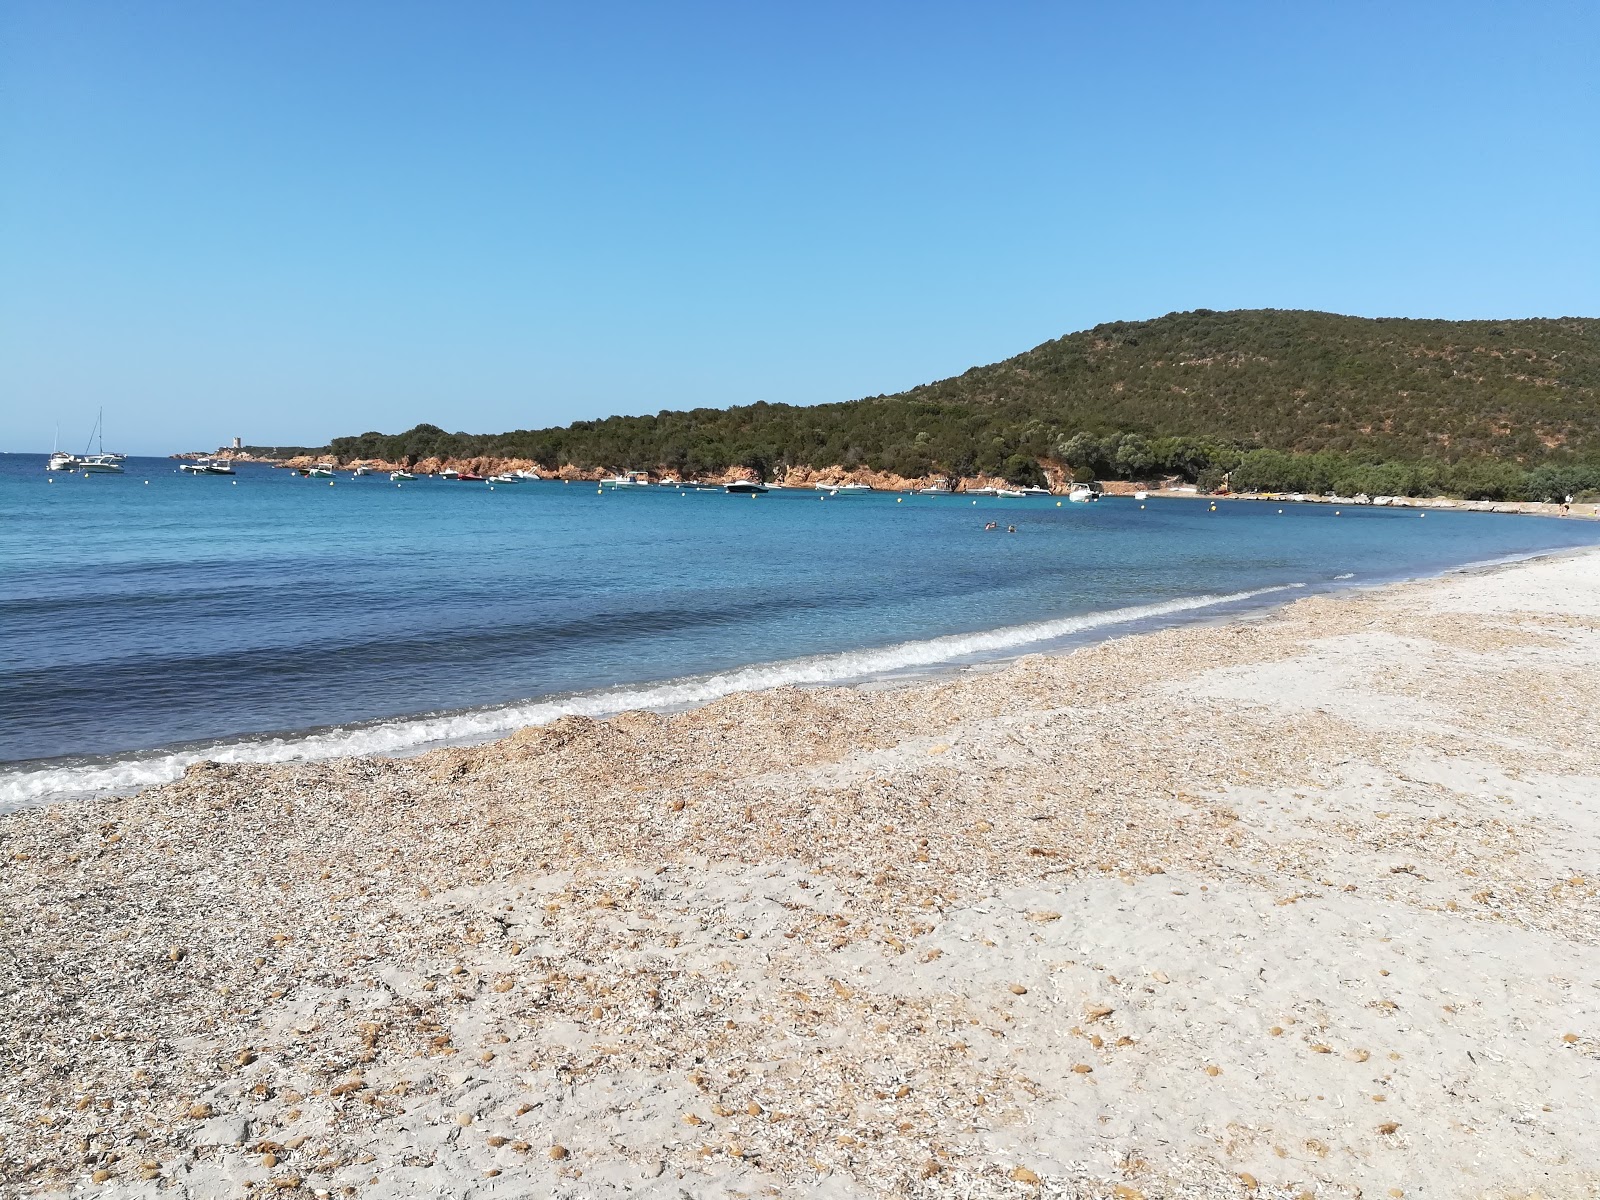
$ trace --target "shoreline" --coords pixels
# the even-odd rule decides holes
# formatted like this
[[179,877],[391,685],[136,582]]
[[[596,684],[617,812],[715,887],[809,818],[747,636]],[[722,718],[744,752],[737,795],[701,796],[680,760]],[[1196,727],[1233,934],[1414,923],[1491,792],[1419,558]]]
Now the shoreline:
[[179,781],[122,798],[79,801],[0,815],[0,1019],[22,1034],[0,1052],[0,1171],[24,1193],[175,1196],[468,1195],[858,1196],[1327,1197],[1366,1193],[1474,1197],[1535,1186],[1546,1197],[1591,1195],[1600,1173],[1587,1113],[1600,1072],[1600,757],[1590,730],[1600,703],[1600,553],[1584,550],[1301,599],[1246,620],[1168,628],[890,690],[835,688],[739,693],[675,715],[568,718],[494,742],[418,755],[271,766],[196,765]]
[[[1113,610],[1098,610],[1030,623],[834,652],[801,659],[754,662],[717,672],[642,681],[593,690],[547,694],[454,710],[435,710],[304,729],[267,731],[127,751],[0,764],[0,815],[42,805],[95,798],[127,796],[174,781],[194,763],[215,762],[231,765],[309,763],[375,755],[405,759],[436,750],[481,745],[573,715],[609,720],[637,710],[663,714],[687,711],[729,695],[747,695],[786,686],[875,689],[933,682],[976,668],[1003,666],[1033,654],[1061,655],[1104,642],[1167,629],[1252,619],[1302,598],[1428,580],[1523,562],[1600,552],[1600,548],[1570,547],[1459,565],[1417,574],[1358,580],[1297,581],[1234,597],[1202,595]],[[868,668],[864,661],[943,643],[1000,640],[1046,626],[1082,624],[1052,637],[1022,638],[1009,647],[950,654],[900,666]],[[811,665],[856,660],[864,667],[810,680],[795,678]],[[44,790],[29,781],[67,771],[77,782]],[[460,731],[405,739],[401,730],[447,726]],[[702,688],[739,676],[757,677],[747,686]],[[1169,606],[1169,611],[1146,614],[1140,610]]]
[[[1251,500],[1269,503],[1329,504],[1350,507],[1378,507],[1477,512],[1600,520],[1600,500],[1576,503],[1564,514],[1560,502],[1472,500],[1445,496],[1378,496],[1369,498],[1303,494],[1204,492],[1193,486],[1169,487],[1158,481],[1097,480],[1105,495],[1129,497],[1141,490],[1158,499]],[[381,473],[404,469],[431,476],[447,468],[488,476],[521,469],[540,471],[546,481],[595,483],[615,474],[607,468],[581,468],[570,462],[551,469],[530,459],[483,456],[464,458],[432,458],[413,464],[377,459],[354,459],[344,462],[334,457],[302,455],[276,459],[222,449],[213,454],[191,451],[166,456],[175,460],[219,459],[260,464],[276,468],[301,468],[329,461],[347,470],[364,464]],[[944,476],[907,477],[861,468],[833,467],[797,467],[768,482],[787,488],[805,489],[819,483],[864,484],[883,492],[913,494],[930,484],[951,482]],[[1014,487],[1001,476],[980,473],[959,478],[950,496],[968,494],[977,489]],[[1077,485],[1059,464],[1043,463],[1050,498],[1066,498]],[[706,475],[706,481],[719,484],[759,478],[753,470],[737,467]],[[668,486],[659,467],[644,473],[654,486]]]

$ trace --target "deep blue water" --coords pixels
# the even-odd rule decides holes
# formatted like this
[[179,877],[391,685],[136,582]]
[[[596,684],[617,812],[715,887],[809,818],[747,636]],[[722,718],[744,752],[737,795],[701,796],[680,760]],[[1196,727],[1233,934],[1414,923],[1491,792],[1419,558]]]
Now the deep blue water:
[[[130,459],[125,476],[46,476],[43,456],[0,455],[0,762],[0,805],[70,790],[126,786],[171,776],[193,757],[281,758],[362,750],[403,751],[425,742],[485,735],[566,712],[684,703],[756,685],[849,679],[1058,644],[1131,618],[1187,619],[1216,612],[1216,597],[1237,604],[1293,597],[1290,587],[1316,588],[1426,574],[1465,564],[1600,542],[1597,523],[1461,513],[1265,504],[1109,498],[1097,503],[879,495],[823,500],[810,491],[742,497],[661,489],[609,492],[552,482],[506,486],[424,480],[396,487],[386,476],[316,481],[264,467],[241,466],[236,478],[180,476],[170,459]],[[981,529],[989,518],[1018,527],[1015,535]]]

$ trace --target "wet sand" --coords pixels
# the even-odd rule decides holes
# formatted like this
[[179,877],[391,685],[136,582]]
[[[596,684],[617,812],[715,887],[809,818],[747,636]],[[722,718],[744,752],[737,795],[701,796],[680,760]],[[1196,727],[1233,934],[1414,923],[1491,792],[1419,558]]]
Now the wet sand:
[[10,1191],[115,1196],[1180,1196],[1592,1196],[1600,1186],[1600,1151],[1592,1132],[1600,1063],[1600,553],[1581,553],[1368,592],[1312,597],[1257,619],[1161,631],[897,690],[780,691],[730,697],[688,713],[563,720],[495,743],[419,756],[277,767],[197,765],[183,780],[136,795],[0,816],[0,1165]]

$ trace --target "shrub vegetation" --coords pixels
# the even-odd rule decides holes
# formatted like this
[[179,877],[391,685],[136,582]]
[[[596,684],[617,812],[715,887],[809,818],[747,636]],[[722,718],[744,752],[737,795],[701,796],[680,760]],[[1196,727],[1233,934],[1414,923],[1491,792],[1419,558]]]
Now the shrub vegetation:
[[1456,495],[1492,499],[1544,499],[1600,491],[1600,318],[1493,321],[1370,319],[1315,312],[1196,310],[1142,322],[1113,322],[1051,341],[1007,360],[901,393],[805,407],[764,403],[575,422],[565,427],[486,434],[451,433],[429,423],[400,434],[334,438],[329,450],[341,458],[519,457],[550,466],[672,470],[692,476],[744,465],[767,477],[791,466],[869,468],[906,476],[996,474],[1022,485],[1042,482],[1044,464],[1062,465],[1080,478],[1142,479],[1174,475],[1208,486],[1230,477],[1234,490]]

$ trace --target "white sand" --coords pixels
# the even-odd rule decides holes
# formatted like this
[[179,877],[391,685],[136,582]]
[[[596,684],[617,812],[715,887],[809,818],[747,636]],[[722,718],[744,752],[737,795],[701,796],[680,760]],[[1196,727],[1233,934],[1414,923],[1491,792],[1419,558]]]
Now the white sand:
[[1296,604],[1263,620],[1156,633],[952,682],[868,695],[849,691],[734,697],[689,714],[561,724],[495,744],[404,761],[207,770],[139,797],[0,818],[0,1017],[4,1023],[0,1161],[14,1191],[109,1195],[610,1196],[1586,1196],[1600,1192],[1600,553]]

